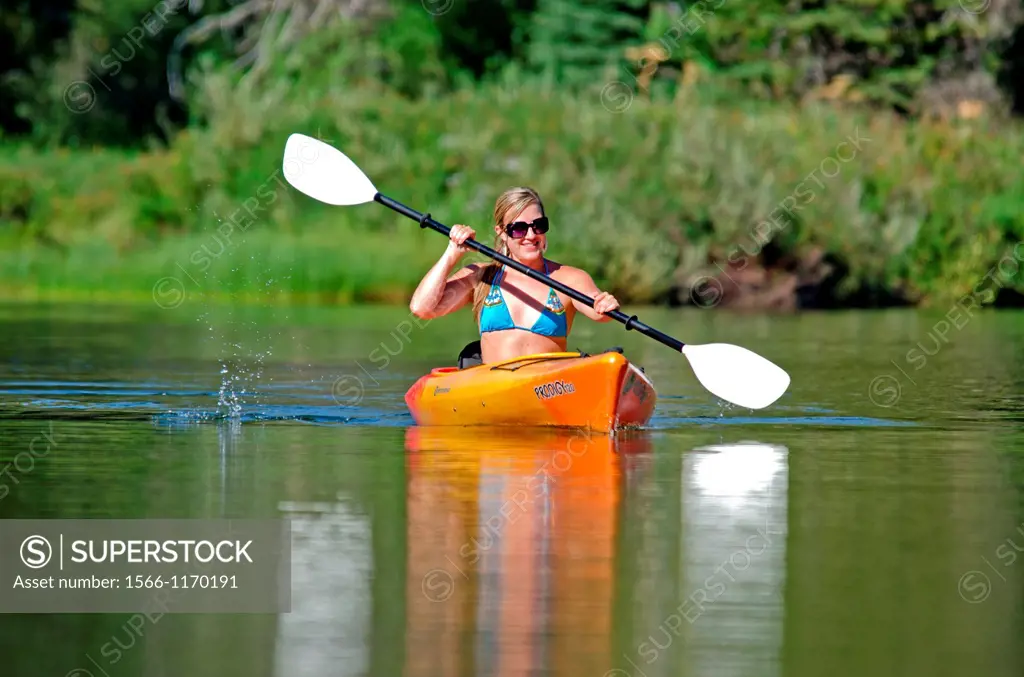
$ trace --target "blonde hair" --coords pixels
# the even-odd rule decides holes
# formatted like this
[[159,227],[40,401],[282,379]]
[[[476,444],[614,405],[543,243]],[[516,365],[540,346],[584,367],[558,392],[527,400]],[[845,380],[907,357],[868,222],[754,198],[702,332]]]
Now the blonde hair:
[[[533,188],[518,186],[506,190],[496,199],[493,215],[496,231],[493,249],[506,256],[510,255],[508,248],[501,235],[505,225],[532,205],[536,205],[542,214],[545,215],[543,203],[539,195]],[[492,261],[482,267],[478,274],[477,282],[474,289],[473,304],[474,315],[478,322],[483,301],[489,292],[489,288],[500,265],[497,261]]]

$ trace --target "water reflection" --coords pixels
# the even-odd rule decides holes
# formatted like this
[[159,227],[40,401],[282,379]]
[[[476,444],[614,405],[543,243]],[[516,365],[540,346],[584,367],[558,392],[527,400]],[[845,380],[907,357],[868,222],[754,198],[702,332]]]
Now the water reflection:
[[641,433],[631,438],[586,437],[581,433],[532,434],[413,428],[407,436],[408,464],[407,675],[524,675],[539,671],[562,675],[645,674],[749,674],[752,667],[779,666],[783,619],[781,590],[785,579],[786,447],[754,443],[703,447],[675,456],[676,474],[663,473],[672,457],[656,458],[650,438]]
[[612,630],[612,605],[615,592],[614,558],[621,455],[649,453],[651,440],[643,436],[613,438],[568,432],[525,434],[521,431],[482,432],[413,428],[408,434],[408,552],[407,675],[520,675],[543,669],[558,674],[601,675],[607,668],[608,639]]
[[784,622],[782,590],[785,582],[788,449],[783,446],[753,442],[705,446],[663,455],[632,482],[624,503],[630,538],[617,553],[623,578],[630,582],[617,599],[620,628],[614,643],[613,674],[619,676],[778,674],[780,670]]
[[696,675],[714,674],[721,676],[781,673],[784,616],[783,593],[786,576],[788,453],[786,447],[751,442],[697,448],[683,461],[683,544],[685,559],[687,641],[691,646],[686,661]]
[[333,503],[282,503],[279,507],[283,516],[291,521],[292,541],[291,592],[292,612],[276,615],[278,623],[274,674],[292,677],[319,677],[327,674],[345,676],[366,674],[370,661],[369,655],[372,601],[371,582],[374,570],[370,521],[348,501],[340,500]]
[[[794,399],[761,416],[717,410],[682,361],[656,347],[640,357],[667,387],[657,429],[633,454],[592,441],[583,460],[572,457],[585,443],[474,431],[467,440],[412,432],[406,452],[404,386],[438,361],[435,347],[459,339],[460,327],[431,323],[437,339],[416,341],[369,386],[362,408],[338,407],[330,383],[358,366],[406,311],[308,310],[284,322],[258,308],[254,320],[285,328],[263,373],[259,399],[234,422],[215,417],[225,343],[211,340],[208,326],[167,313],[62,305],[40,310],[22,304],[1,311],[0,347],[8,357],[0,367],[0,515],[6,518],[290,517],[295,520],[294,606],[291,615],[166,615],[137,629],[135,615],[0,615],[0,674],[9,675],[152,677],[175,674],[260,677],[357,672],[382,677],[417,674],[703,675],[779,673],[780,638],[784,627],[785,674],[799,677],[901,675],[1010,677],[1024,670],[1024,442],[1020,417],[1023,325],[1018,312],[977,314],[910,382],[894,367],[942,315],[843,313],[773,320],[763,349],[792,369]],[[749,340],[766,320],[723,315],[684,316],[671,309],[660,321],[694,340]],[[899,402],[887,409],[870,401],[869,384],[885,374],[902,380]],[[52,430],[58,441],[45,456],[28,457],[33,439]],[[759,507],[768,513],[770,546],[751,539],[762,524]],[[705,446],[721,437],[730,442],[756,436],[758,445]],[[360,327],[338,343],[338,326]],[[766,594],[778,583],[786,600]],[[112,664],[110,645],[125,655]]]

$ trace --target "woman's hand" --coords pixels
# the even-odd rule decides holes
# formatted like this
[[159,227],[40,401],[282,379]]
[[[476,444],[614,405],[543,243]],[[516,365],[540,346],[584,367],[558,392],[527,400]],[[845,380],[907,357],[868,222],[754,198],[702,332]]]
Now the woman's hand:
[[450,274],[458,261],[470,248],[464,243],[475,235],[475,231],[467,226],[459,224],[450,228],[448,246],[417,286],[410,301],[410,309],[418,318],[427,319],[441,316],[457,310],[472,300],[475,280],[480,268],[474,264],[467,266],[453,275]]
[[450,243],[449,244],[449,250],[454,251],[457,257],[460,257],[471,250],[464,243],[475,236],[475,231],[471,228],[462,224],[457,224],[451,227],[449,234]]
[[619,303],[614,296],[606,292],[599,292],[594,298],[594,310],[602,315],[619,308]]

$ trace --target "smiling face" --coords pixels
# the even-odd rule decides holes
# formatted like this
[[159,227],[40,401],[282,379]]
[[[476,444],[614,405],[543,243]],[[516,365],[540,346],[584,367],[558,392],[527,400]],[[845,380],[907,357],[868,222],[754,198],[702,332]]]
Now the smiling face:
[[[508,235],[503,227],[498,231],[496,226],[497,234],[507,246],[511,257],[528,265],[541,262],[543,258],[543,253],[547,246],[547,235],[536,233],[533,228],[529,229],[524,237],[516,239]],[[544,215],[540,205],[531,202],[521,213],[506,217],[503,226],[513,222],[531,222]]]

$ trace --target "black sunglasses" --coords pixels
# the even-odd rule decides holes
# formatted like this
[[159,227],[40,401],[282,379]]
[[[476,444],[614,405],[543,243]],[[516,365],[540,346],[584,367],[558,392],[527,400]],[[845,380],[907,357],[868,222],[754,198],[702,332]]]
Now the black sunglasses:
[[532,222],[523,222],[519,221],[508,224],[505,227],[506,234],[514,239],[520,239],[526,236],[531,225],[536,234],[545,234],[549,229],[549,222],[548,217],[543,216],[536,219]]

